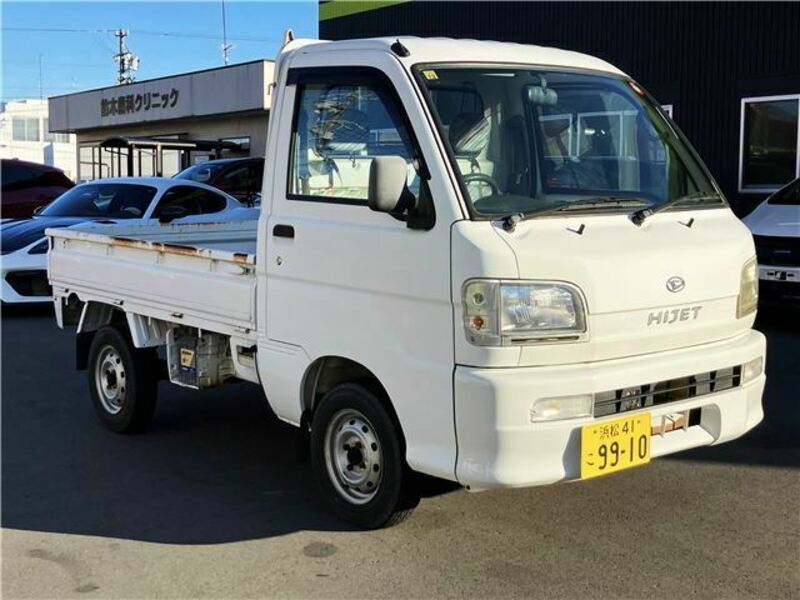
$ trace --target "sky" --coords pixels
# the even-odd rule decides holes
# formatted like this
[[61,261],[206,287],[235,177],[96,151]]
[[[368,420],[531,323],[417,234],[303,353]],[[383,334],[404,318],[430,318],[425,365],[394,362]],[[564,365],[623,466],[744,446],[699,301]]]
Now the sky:
[[[42,96],[45,97],[116,84],[117,66],[112,57],[117,51],[117,39],[110,30],[122,28],[131,31],[126,41],[128,49],[140,57],[140,67],[135,77],[139,80],[213,67],[222,66],[222,0],[166,2],[123,1],[107,2],[4,2],[0,6],[2,25],[0,92],[3,100],[40,97],[40,56]],[[318,37],[318,5],[317,1],[251,2],[225,0],[228,41],[235,46],[228,52],[230,64],[262,58],[274,58],[281,44],[285,29],[293,29],[296,37]]]

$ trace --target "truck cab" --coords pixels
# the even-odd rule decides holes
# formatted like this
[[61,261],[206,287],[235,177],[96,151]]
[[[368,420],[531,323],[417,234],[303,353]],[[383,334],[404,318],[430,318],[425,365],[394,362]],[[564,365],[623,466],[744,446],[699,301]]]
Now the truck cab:
[[340,517],[370,528],[397,522],[419,501],[414,484],[416,472],[455,481],[471,490],[538,485],[589,478],[641,465],[667,453],[736,439],[761,421],[765,339],[752,329],[759,294],[752,237],[729,208],[716,183],[681,132],[640,85],[608,63],[585,55],[555,49],[492,42],[404,38],[329,42],[292,40],[278,57],[259,222],[226,233],[225,228],[166,226],[102,235],[90,229],[51,233],[50,271],[60,323],[77,321],[91,392],[101,419],[118,432],[146,425],[149,399],[139,413],[128,389],[112,415],[102,401],[120,394],[116,359],[128,352],[129,372],[157,372],[155,348],[165,346],[170,380],[200,388],[234,378],[259,382],[278,417],[299,427],[322,495]]

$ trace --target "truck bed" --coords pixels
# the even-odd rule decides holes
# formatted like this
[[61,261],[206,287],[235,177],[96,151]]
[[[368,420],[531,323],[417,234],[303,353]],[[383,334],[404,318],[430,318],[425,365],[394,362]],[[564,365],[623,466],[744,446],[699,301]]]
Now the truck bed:
[[257,221],[190,224],[83,225],[64,229],[49,229],[45,232],[52,240],[48,260],[48,274],[55,297],[77,294],[82,301],[96,301],[123,307],[127,311],[227,334],[250,337],[255,335],[255,256]]

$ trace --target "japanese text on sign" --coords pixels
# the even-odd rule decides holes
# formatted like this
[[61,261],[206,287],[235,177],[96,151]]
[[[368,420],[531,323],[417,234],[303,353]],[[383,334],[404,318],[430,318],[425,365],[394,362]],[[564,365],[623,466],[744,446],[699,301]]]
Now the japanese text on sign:
[[177,104],[180,94],[179,90],[174,88],[164,93],[158,92],[151,92],[121,95],[111,98],[105,98],[101,99],[101,117],[106,117],[110,116],[132,114],[159,108],[172,108]]

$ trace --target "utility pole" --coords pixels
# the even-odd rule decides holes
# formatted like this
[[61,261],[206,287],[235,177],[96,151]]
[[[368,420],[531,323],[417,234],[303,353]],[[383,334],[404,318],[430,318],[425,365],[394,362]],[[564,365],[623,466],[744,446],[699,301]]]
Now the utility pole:
[[126,46],[125,40],[129,33],[127,30],[119,29],[114,34],[118,39],[118,52],[113,58],[118,64],[118,85],[133,83],[135,77],[134,73],[139,68],[139,57],[129,51]]
[[234,47],[234,44],[227,44],[226,11],[225,0],[221,0],[222,21],[223,39],[223,43],[221,47],[223,55],[223,61],[226,66],[229,62],[228,51]]
[[39,79],[39,99],[43,99],[43,79],[42,58],[42,54],[39,54],[38,57]]

